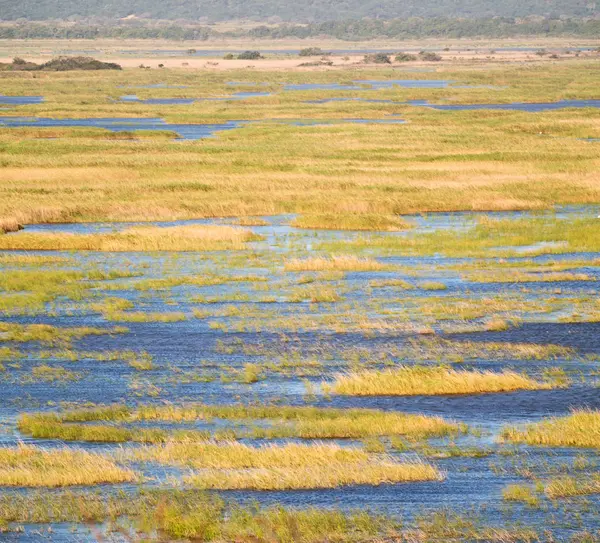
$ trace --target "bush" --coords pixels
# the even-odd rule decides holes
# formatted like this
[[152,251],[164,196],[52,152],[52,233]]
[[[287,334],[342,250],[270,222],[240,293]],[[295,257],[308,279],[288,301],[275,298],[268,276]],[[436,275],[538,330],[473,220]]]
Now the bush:
[[320,56],[329,55],[332,53],[325,52],[319,47],[308,47],[310,48],[306,48],[302,49],[299,53],[299,56],[305,57],[312,56]]
[[3,64],[0,69],[9,69],[27,71],[36,71],[40,70],[47,71],[93,70],[121,70],[121,65],[113,63],[102,62],[91,57],[81,56],[70,57],[66,56],[60,56],[40,65],[30,62],[18,57],[13,59],[12,64],[7,68],[10,65]]
[[434,52],[421,51],[418,56],[421,60],[426,61],[441,61],[442,57],[438,54]]
[[234,55],[231,53],[229,53],[227,54],[223,57],[225,60],[230,60],[234,59]]
[[400,53],[396,55],[395,60],[398,62],[416,61],[417,60],[417,56],[413,54],[405,53]]
[[364,55],[364,63],[387,64],[391,64],[391,61],[389,55],[382,53],[375,53],[371,54]]
[[238,55],[238,59],[243,60],[254,60],[263,58],[259,51],[246,51]]

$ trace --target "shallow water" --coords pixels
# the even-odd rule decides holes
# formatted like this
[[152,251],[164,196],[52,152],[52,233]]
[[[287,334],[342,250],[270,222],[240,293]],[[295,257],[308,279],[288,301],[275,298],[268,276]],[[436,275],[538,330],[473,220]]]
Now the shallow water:
[[120,100],[124,102],[130,102],[151,105],[188,105],[200,101],[219,101],[242,100],[259,97],[270,96],[272,93],[264,92],[237,92],[232,95],[223,97],[203,98],[157,98],[141,99],[134,95],[126,95],[121,97]]
[[[88,336],[73,342],[77,351],[98,352],[124,350],[149,352],[156,369],[140,372],[122,360],[100,361],[91,356],[71,362],[56,355],[42,358],[37,342],[1,343],[22,350],[27,356],[0,376],[0,442],[9,446],[21,440],[47,447],[65,446],[59,440],[33,440],[15,430],[17,417],[22,411],[55,410],[57,402],[128,403],[278,404],[349,408],[359,407],[435,415],[468,424],[482,433],[459,438],[459,443],[492,449],[488,457],[427,458],[447,474],[444,482],[348,487],[339,489],[284,492],[221,492],[223,496],[239,501],[300,507],[312,506],[368,509],[406,518],[444,508],[478,516],[488,523],[501,525],[509,519],[542,530],[551,522],[557,541],[567,540],[577,529],[600,529],[598,496],[585,497],[592,506],[586,508],[575,503],[569,508],[542,498],[544,507],[535,510],[503,501],[502,490],[507,484],[528,482],[513,464],[523,462],[542,479],[554,477],[554,470],[582,455],[600,462],[598,451],[570,449],[522,447],[507,457],[496,438],[503,427],[567,414],[575,407],[600,408],[599,380],[600,322],[562,323],[558,312],[512,312],[504,317],[519,316],[519,323],[502,332],[441,330],[445,324],[466,324],[454,314],[432,322],[420,310],[443,300],[515,299],[545,304],[552,298],[593,303],[597,296],[597,281],[564,281],[556,283],[477,283],[451,266],[472,264],[474,259],[442,256],[374,255],[397,269],[378,272],[348,272],[342,277],[319,278],[315,273],[282,271],[284,260],[314,255],[323,242],[350,242],[368,234],[348,231],[298,230],[289,224],[293,216],[264,217],[266,225],[248,227],[265,238],[251,244],[249,251],[196,253],[28,253],[65,258],[55,269],[82,270],[129,270],[137,276],[97,282],[92,301],[114,296],[132,301],[136,312],[184,312],[186,319],[179,322],[114,322],[93,309],[87,300],[57,300],[44,312],[2,315],[3,322],[101,327],[124,325],[130,330],[123,334]],[[319,385],[339,372],[348,371],[362,356],[368,368],[398,365],[448,363],[458,368],[500,371],[508,368],[541,379],[549,369],[560,367],[573,380],[567,387],[548,390],[466,395],[349,397],[323,395]],[[555,218],[566,221],[598,216],[599,206],[568,206],[547,212],[447,213],[406,216],[417,234],[446,230],[464,231],[483,219]],[[467,356],[459,363],[451,358],[453,347],[466,342],[474,344],[555,344],[575,349],[572,357],[521,359],[515,356]],[[55,232],[76,234],[117,232],[143,223],[35,224],[14,235]],[[290,303],[289,294],[304,285],[300,280],[308,276],[339,291],[343,299],[335,303]],[[140,281],[213,276],[255,276],[268,281],[225,282],[207,286],[184,284],[146,289],[136,287]],[[511,257],[507,263],[588,260],[585,272],[600,280],[599,254],[567,254]],[[77,379],[49,382],[29,379],[31,368],[43,363],[78,373]],[[267,368],[258,382],[247,384],[238,378],[246,363],[273,364],[301,360],[287,372]],[[445,291],[377,286],[373,282],[401,278],[418,286],[422,281],[443,282]],[[148,465],[140,468],[155,486],[166,485],[176,469]],[[52,541],[94,541],[82,528],[71,534],[69,526],[56,526]],[[236,218],[150,223],[163,227],[200,224],[236,225]],[[367,320],[384,320],[392,326],[372,332],[353,325],[361,312]],[[95,452],[111,452],[117,447],[109,444],[72,443]],[[422,336],[410,322],[432,325],[437,331],[436,336]],[[208,422],[164,423],[164,427],[208,428]],[[428,338],[447,341],[439,354],[422,342]],[[0,262],[1,271],[27,269],[23,264]],[[323,363],[313,375],[302,361],[314,359]],[[329,319],[348,319],[345,330],[329,327]],[[136,490],[132,485],[117,485],[101,491]],[[22,541],[44,540],[29,529]],[[314,397],[306,394],[306,381],[315,387]],[[193,309],[206,310],[207,316],[193,317]],[[308,319],[292,327],[288,321],[303,317]],[[230,421],[214,421],[216,427],[232,426]],[[359,442],[339,441],[346,446],[360,446]],[[405,231],[382,236],[407,236]],[[14,533],[6,541],[21,540]],[[487,268],[499,263],[489,260]],[[416,343],[421,351],[411,351]]]
[[97,118],[75,119],[60,119],[36,117],[6,117],[0,117],[0,127],[13,128],[22,127],[45,128],[58,128],[75,127],[98,128],[116,132],[155,131],[170,131],[178,134],[178,139],[187,140],[197,140],[212,137],[220,132],[239,128],[249,124],[262,123],[269,123],[284,124],[296,126],[308,126],[346,124],[405,124],[404,120],[398,119],[275,119],[260,121],[228,121],[224,123],[206,124],[183,124],[169,123],[159,118]]
[[14,106],[25,105],[38,104],[43,102],[44,100],[42,96],[7,96],[0,94],[0,104]]

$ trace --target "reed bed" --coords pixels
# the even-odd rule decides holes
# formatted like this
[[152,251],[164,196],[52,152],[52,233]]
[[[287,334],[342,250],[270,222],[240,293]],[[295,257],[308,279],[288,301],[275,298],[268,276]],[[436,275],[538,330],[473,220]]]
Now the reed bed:
[[372,258],[361,258],[350,255],[336,255],[329,257],[314,257],[303,259],[292,259],[285,262],[284,269],[291,272],[306,271],[381,271],[386,269],[385,265]]
[[118,483],[135,481],[137,477],[133,471],[120,467],[113,461],[103,456],[82,451],[69,449],[47,450],[25,445],[12,448],[0,448],[0,486],[39,487],[62,487],[76,485],[93,485],[105,483]]
[[240,250],[245,248],[247,243],[261,238],[247,230],[226,226],[204,225],[198,226],[153,227],[132,227],[121,232],[106,234],[37,233],[23,233],[16,235],[0,235],[0,249],[19,250],[95,251],[119,252],[160,251],[193,251]]
[[561,447],[579,447],[600,448],[600,411],[581,409],[573,411],[569,416],[551,418],[528,425],[522,428],[514,427],[505,428],[502,433],[502,439],[513,442],[534,445]]
[[539,382],[517,373],[510,371],[503,372],[455,370],[444,367],[426,367],[422,366],[410,367],[403,366],[399,368],[379,371],[362,371],[338,375],[332,384],[324,385],[325,389],[335,394],[344,395],[369,396],[374,395],[430,395],[495,393],[522,390],[531,390],[552,388],[551,384]]
[[198,488],[227,490],[242,489],[265,490],[293,490],[323,488],[332,488],[353,485],[377,485],[423,481],[441,481],[444,477],[437,469],[427,463],[397,463],[386,459],[372,462],[355,464],[339,463],[330,463],[324,466],[285,468],[254,469],[244,470],[221,470],[209,469],[197,472],[185,478],[184,482]]

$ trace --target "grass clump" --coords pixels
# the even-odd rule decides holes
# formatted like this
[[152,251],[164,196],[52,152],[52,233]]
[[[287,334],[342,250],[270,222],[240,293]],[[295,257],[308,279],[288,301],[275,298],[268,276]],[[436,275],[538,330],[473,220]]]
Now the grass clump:
[[336,255],[329,257],[315,257],[303,259],[294,259],[286,261],[283,269],[294,272],[299,271],[380,271],[386,269],[385,265],[374,259],[368,258],[361,258],[350,255]]
[[336,394],[364,396],[375,395],[415,395],[472,394],[542,389],[553,388],[550,384],[541,383],[518,373],[507,371],[500,373],[449,369],[443,366],[435,367],[427,367],[421,366],[409,367],[403,366],[398,368],[379,371],[364,371],[338,375],[332,384],[325,385],[326,389]]
[[540,499],[533,488],[529,485],[516,484],[512,484],[505,487],[502,492],[503,500],[508,501],[519,502],[524,503],[532,507],[536,507],[539,505]]
[[570,415],[563,417],[553,417],[536,423],[530,424],[522,428],[513,427],[505,428],[502,433],[502,438],[507,441],[527,444],[531,445],[600,448],[600,411],[583,409],[573,411]]
[[12,218],[2,218],[0,221],[0,234],[3,234],[12,232],[16,232],[22,229],[23,227],[16,219]]
[[600,493],[600,476],[596,474],[584,479],[567,476],[562,476],[556,479],[551,480],[546,484],[544,489],[547,496],[552,499]]
[[75,485],[92,485],[104,483],[117,483],[134,481],[137,477],[133,471],[120,467],[111,460],[98,454],[93,454],[78,450],[61,449],[57,450],[46,450],[24,445],[13,448],[0,448],[0,486],[41,487],[61,487]]
[[17,235],[0,235],[0,249],[21,250],[50,250],[126,252],[155,251],[192,251],[237,250],[244,249],[247,242],[261,239],[248,230],[228,226],[196,225],[194,226],[156,227],[133,227],[120,232],[103,234],[39,233],[24,233]]
[[332,214],[311,215],[307,214],[294,219],[291,224],[293,227],[307,229],[343,230],[366,231],[399,231],[409,229],[411,225],[399,217],[373,214],[354,214],[350,215]]

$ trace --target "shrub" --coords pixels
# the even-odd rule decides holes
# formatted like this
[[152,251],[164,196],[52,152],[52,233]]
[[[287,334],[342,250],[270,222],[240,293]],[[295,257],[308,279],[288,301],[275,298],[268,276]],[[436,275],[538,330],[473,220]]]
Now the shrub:
[[421,51],[418,56],[421,60],[426,61],[441,61],[442,57],[438,54],[434,52]]
[[299,56],[305,57],[312,56],[319,56],[328,55],[331,53],[327,53],[323,51],[320,47],[309,47],[303,49],[299,52]]
[[254,60],[263,58],[259,51],[246,51],[238,55],[238,59],[243,60]]
[[416,55],[407,53],[398,53],[395,58],[396,61],[399,62],[416,61],[418,57]]
[[375,53],[371,54],[364,55],[364,63],[385,64],[391,64],[391,61],[389,55],[382,53]]

